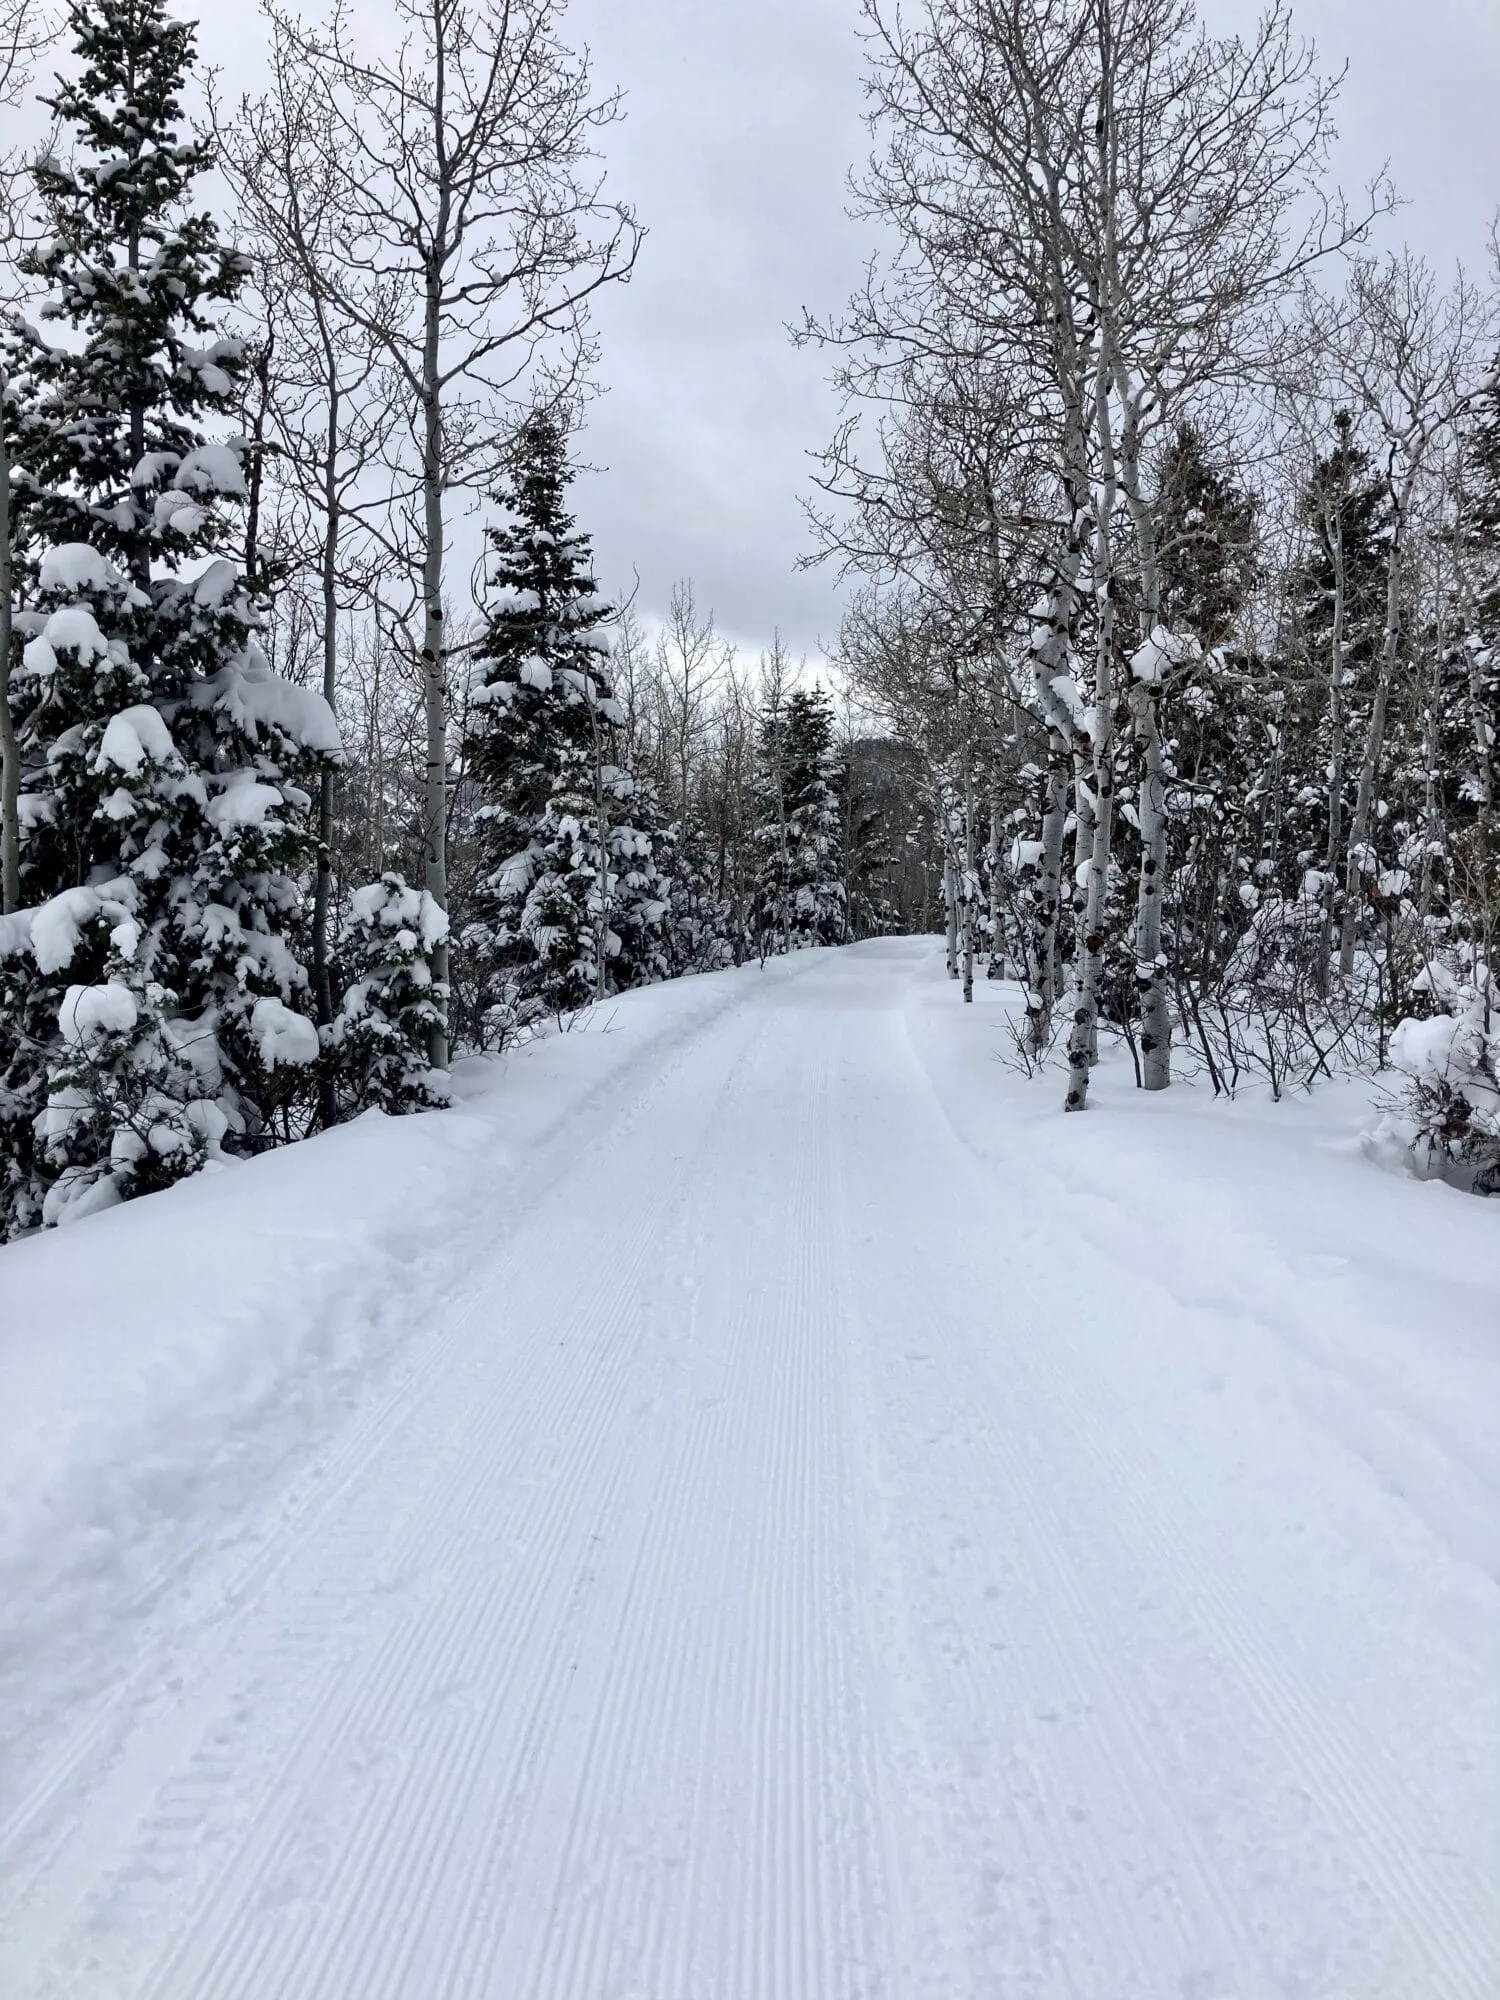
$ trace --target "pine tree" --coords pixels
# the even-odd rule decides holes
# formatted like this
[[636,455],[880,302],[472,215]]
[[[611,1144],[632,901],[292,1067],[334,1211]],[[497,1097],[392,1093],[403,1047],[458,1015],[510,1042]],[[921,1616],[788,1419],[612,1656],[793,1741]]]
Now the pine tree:
[[1257,575],[1256,502],[1236,485],[1226,469],[1214,462],[1199,431],[1189,423],[1179,424],[1162,461],[1156,509],[1161,575],[1161,619],[1169,631],[1192,635],[1206,651],[1222,644],[1230,637]]
[[1302,571],[1299,610],[1302,627],[1308,638],[1321,642],[1330,631],[1333,619],[1335,582],[1334,533],[1340,538],[1346,578],[1344,615],[1346,672],[1352,677],[1372,659],[1384,606],[1384,551],[1387,532],[1385,488],[1372,469],[1370,455],[1358,441],[1348,412],[1340,412],[1335,422],[1335,439],[1328,453],[1316,461],[1301,500],[1301,517],[1314,534],[1313,550]]
[[[11,692],[22,756],[22,897],[32,912],[5,959],[5,1018],[26,1024],[0,1044],[0,1101],[15,1162],[5,1226],[19,1229],[179,1178],[219,1144],[253,1150],[283,1130],[318,1048],[316,1031],[293,1007],[307,985],[297,949],[300,874],[311,856],[308,785],[322,760],[338,757],[337,730],[323,701],[272,676],[256,638],[263,614],[222,549],[233,544],[227,514],[246,492],[240,451],[205,434],[205,421],[231,418],[242,350],[213,336],[212,309],[232,300],[246,268],[205,214],[185,213],[193,181],[211,162],[205,144],[180,138],[180,90],[194,50],[192,28],[169,19],[160,0],[79,0],[69,14],[81,73],[51,103],[75,139],[75,164],[44,160],[36,176],[52,235],[26,267],[48,294],[42,317],[68,329],[66,344],[35,344],[12,445],[30,539],[21,551],[26,644]],[[85,921],[57,918],[92,897]]]
[[870,781],[868,768],[860,753],[865,746],[856,740],[839,765],[840,843],[849,934],[857,939],[887,934],[897,928],[898,920],[890,899],[888,886],[896,860],[887,814]]
[[843,874],[841,791],[843,783],[842,761],[835,745],[832,705],[824,689],[796,689],[782,709],[763,718],[756,785],[759,862],[752,905],[752,929],[760,957],[782,950],[845,942],[848,934],[848,906]]
[[340,951],[343,999],[329,1036],[340,1107],[347,1116],[375,1106],[394,1115],[447,1104],[450,1091],[448,1073],[434,1069],[429,1058],[433,1024],[439,1013],[431,960],[434,947],[446,933],[447,918],[427,891],[412,888],[398,872],[386,871],[377,882],[354,890],[345,916]]
[[600,598],[592,572],[591,544],[564,505],[570,479],[562,427],[549,413],[537,411],[520,430],[510,480],[499,497],[511,520],[492,532],[489,613],[470,698],[469,769],[479,798],[478,831],[483,852],[474,920],[465,928],[464,946],[480,963],[492,1029],[574,1010],[624,986],[667,975],[670,890],[654,856],[661,817],[650,793],[617,762],[616,741],[623,718],[608,679],[610,607]]

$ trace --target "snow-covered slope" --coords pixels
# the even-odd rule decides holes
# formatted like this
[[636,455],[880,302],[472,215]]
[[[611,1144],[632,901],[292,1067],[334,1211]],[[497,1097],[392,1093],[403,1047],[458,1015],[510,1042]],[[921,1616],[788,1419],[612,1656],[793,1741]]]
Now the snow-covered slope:
[[1500,1207],[1381,1174],[1359,1155],[1352,1098],[1277,1107],[1144,1099],[1107,1070],[1083,1120],[1001,1066],[998,990],[963,1011],[928,943],[899,940],[640,992],[588,1028],[469,1074],[459,1109],[397,1124],[378,1119],[0,1253],[0,1729],[0,1993],[198,2000],[855,2000],[1073,2000],[1438,2000],[1496,1992],[1500,1607]]

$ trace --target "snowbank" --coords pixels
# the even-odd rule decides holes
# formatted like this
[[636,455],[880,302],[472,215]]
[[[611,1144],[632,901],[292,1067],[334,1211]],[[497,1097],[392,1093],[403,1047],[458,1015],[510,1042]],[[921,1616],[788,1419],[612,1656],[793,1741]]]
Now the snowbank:
[[1055,1213],[1060,1277],[1073,1247],[1115,1270],[1122,1316],[1153,1312],[1191,1330],[1202,1380],[1252,1384],[1259,1400],[1286,1409],[1289,1440],[1306,1426],[1333,1435],[1385,1492],[1399,1494],[1431,1535],[1489,1588],[1500,1570],[1500,1206],[1438,1182],[1418,1182],[1373,1162],[1363,1143],[1381,1099],[1381,1085],[1351,1078],[1273,1104],[1268,1091],[1215,1100],[1208,1086],[1180,1080],[1164,1094],[1137,1091],[1127,1052],[1106,1042],[1083,1117],[1061,1117],[1062,1059],[1030,1081],[1007,1065],[1003,1015],[1019,1013],[1020,989],[1007,982],[976,981],[976,1006],[963,1010],[949,981],[922,986],[909,1013],[911,1035],[949,1116],[970,1148],[1015,1183],[1024,1208]]
[[375,1111],[349,1125],[253,1161],[213,1168],[171,1190],[0,1249],[0,1749],[38,1731],[109,1671],[111,1627],[140,1618],[207,1550],[236,1541],[248,1509],[350,1409],[380,1392],[394,1358],[415,1366],[410,1333],[437,1324],[443,1299],[460,1300],[477,1247],[511,1228],[529,1198],[589,1136],[595,1122],[673,1044],[731,1004],[748,972],[708,975],[631,995],[503,1059],[460,1064],[454,1109],[395,1121]]

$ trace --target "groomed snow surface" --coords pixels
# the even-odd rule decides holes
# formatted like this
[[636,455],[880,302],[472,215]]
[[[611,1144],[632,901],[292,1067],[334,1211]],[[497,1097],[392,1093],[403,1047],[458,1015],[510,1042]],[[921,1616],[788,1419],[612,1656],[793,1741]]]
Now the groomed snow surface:
[[1500,1991],[1500,1207],[1372,1166],[1354,1136],[1369,1110],[1352,1091],[1279,1106],[1139,1095],[1111,1059],[1086,1118],[1063,1119],[1055,1076],[1031,1085],[999,1061],[1008,988],[963,1009],[930,941],[901,939],[663,986],[466,1077],[453,1112],[355,1126],[0,1252],[0,1995],[27,2000],[1273,2000],[1493,2000]]

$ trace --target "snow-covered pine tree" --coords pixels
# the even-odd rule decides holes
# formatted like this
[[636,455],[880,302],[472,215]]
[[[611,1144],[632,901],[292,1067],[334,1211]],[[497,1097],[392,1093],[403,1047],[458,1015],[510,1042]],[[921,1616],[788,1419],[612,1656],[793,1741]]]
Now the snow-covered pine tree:
[[346,1117],[375,1106],[394,1115],[447,1104],[451,1094],[448,1073],[431,1067],[432,1027],[440,1015],[432,968],[433,949],[446,933],[447,917],[427,891],[411,887],[400,873],[388,871],[376,882],[354,890],[344,916],[339,954],[343,999],[329,1036],[338,1105]]
[[843,780],[831,702],[824,689],[798,689],[762,720],[756,783],[758,864],[752,907],[752,930],[760,957],[782,950],[845,942],[848,934],[847,896],[843,876],[841,791]]
[[233,299],[245,269],[207,214],[187,212],[191,188],[212,157],[203,142],[182,138],[179,93],[193,55],[193,29],[168,17],[161,0],[79,0],[68,16],[81,69],[51,102],[75,146],[71,162],[47,158],[37,175],[52,236],[26,262],[42,292],[41,323],[67,329],[65,344],[36,337],[12,444],[30,538],[19,552],[27,643],[11,691],[22,761],[21,914],[9,924],[3,976],[0,1108],[11,1165],[3,1225],[8,1233],[178,1179],[219,1143],[250,1150],[277,1137],[317,1055],[317,1033],[295,1006],[307,984],[296,946],[303,904],[298,879],[312,855],[308,786],[321,761],[339,756],[337,729],[324,701],[273,676],[256,639],[261,613],[223,549],[233,544],[226,512],[246,494],[240,450],[203,427],[232,413],[242,350],[214,333],[213,309]]
[[856,739],[841,758],[839,772],[840,844],[849,934],[861,938],[888,934],[898,926],[887,888],[896,855],[885,810],[878,801],[860,755],[862,746]]
[[1256,503],[1252,496],[1236,484],[1227,465],[1215,461],[1197,427],[1183,421],[1177,427],[1163,455],[1154,510],[1161,584],[1160,621],[1168,631],[1194,637],[1205,651],[1223,644],[1230,636],[1257,576]]
[[468,769],[479,799],[480,881],[462,945],[478,960],[488,1032],[577,1009],[623,986],[666,975],[669,888],[654,857],[658,817],[649,795],[616,760],[621,713],[608,679],[610,609],[596,591],[589,536],[578,532],[564,501],[571,478],[563,426],[551,413],[536,411],[518,433],[510,478],[498,497],[511,519],[490,532],[488,623],[477,653],[470,703]]

